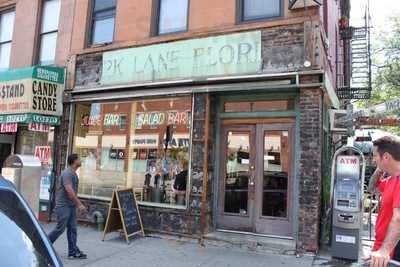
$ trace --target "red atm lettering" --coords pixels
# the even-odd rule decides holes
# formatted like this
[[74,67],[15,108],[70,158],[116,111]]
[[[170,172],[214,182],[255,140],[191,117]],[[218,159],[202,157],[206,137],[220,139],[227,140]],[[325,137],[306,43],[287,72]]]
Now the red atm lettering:
[[351,159],[345,158],[341,158],[340,163],[341,164],[345,164],[356,165],[357,163],[357,159],[355,158]]
[[51,149],[50,146],[36,146],[35,149],[35,156],[38,157],[41,162],[46,164],[49,161],[51,153]]

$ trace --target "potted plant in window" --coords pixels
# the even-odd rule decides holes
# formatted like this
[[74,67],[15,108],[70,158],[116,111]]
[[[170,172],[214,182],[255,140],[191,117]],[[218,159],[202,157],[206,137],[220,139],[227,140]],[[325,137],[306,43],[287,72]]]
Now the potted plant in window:
[[343,15],[339,20],[339,27],[342,29],[349,27],[349,18],[347,16]]

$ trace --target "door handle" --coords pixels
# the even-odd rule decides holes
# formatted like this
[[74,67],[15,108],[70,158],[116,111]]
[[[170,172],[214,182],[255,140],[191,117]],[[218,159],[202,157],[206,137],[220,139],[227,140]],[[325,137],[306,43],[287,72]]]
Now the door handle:
[[255,185],[254,178],[255,177],[250,177],[248,184],[251,186],[254,186]]
[[255,167],[256,166],[252,165],[250,167],[250,174],[249,183],[248,181],[249,186],[254,186],[255,184],[255,179],[254,175]]

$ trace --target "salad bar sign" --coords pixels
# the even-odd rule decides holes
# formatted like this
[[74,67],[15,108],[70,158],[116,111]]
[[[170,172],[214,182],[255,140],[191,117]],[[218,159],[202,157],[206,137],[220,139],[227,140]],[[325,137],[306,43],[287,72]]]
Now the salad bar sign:
[[151,127],[162,125],[188,125],[190,116],[190,111],[168,111],[166,112],[149,112],[137,113],[136,118],[136,129],[140,129],[146,126],[153,126]]

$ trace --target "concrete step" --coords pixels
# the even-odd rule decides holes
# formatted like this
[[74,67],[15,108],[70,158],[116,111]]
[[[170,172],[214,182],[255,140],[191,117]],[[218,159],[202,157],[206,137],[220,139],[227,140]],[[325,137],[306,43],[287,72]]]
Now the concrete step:
[[259,236],[250,234],[234,233],[216,231],[205,235],[203,241],[204,245],[207,246],[208,245],[243,249],[248,251],[262,253],[275,253],[285,255],[296,255],[296,244],[294,240],[271,237]]

